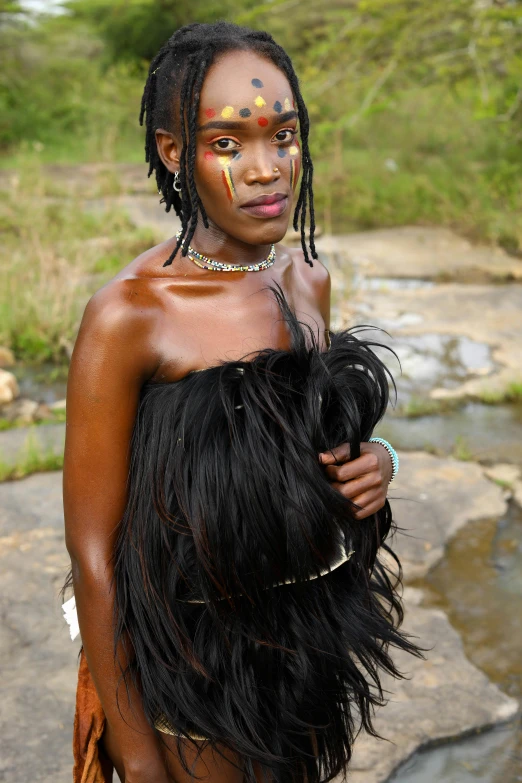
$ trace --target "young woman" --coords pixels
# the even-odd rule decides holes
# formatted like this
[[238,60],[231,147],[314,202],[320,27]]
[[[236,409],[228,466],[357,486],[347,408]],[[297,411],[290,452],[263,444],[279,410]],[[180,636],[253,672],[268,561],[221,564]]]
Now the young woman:
[[[201,777],[213,783],[269,780],[278,783],[319,783],[343,771],[360,723],[371,732],[371,708],[382,701],[378,673],[380,668],[399,676],[387,651],[390,644],[416,652],[399,630],[401,606],[376,554],[392,524],[386,489],[397,468],[389,448],[368,439],[389,402],[386,370],[369,345],[348,331],[329,336],[330,279],[316,255],[308,115],[291,62],[270,35],[223,23],[185,26],[171,37],[151,64],[143,98],[141,120],[146,116],[146,154],[167,211],[173,207],[183,223],[180,234],[140,255],[91,298],[85,310],[71,362],[68,385],[64,485],[66,535],[82,644],[74,739],[75,783],[110,781],[113,764],[124,783],[181,783]],[[292,212],[302,237],[302,250],[281,246]],[[304,238],[307,213],[311,232]]]

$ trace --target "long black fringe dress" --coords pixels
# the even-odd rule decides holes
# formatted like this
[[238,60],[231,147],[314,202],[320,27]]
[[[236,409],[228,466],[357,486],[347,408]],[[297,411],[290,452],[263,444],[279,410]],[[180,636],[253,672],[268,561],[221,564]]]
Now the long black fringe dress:
[[378,561],[378,553],[393,523],[389,503],[372,517],[356,522],[352,503],[331,486],[317,455],[347,440],[354,459],[387,409],[389,393],[387,368],[370,347],[380,344],[356,338],[353,329],[332,333],[330,351],[320,351],[313,330],[298,321],[279,287],[271,288],[291,332],[291,350],[264,350],[251,361],[232,361],[191,373],[178,382],[144,384],[133,435],[128,503],[121,522],[115,557],[116,641],[130,640],[135,656],[126,673],[139,685],[147,719],[161,731],[178,735],[178,751],[184,759],[184,738],[206,737],[196,747],[230,748],[242,757],[246,781],[254,781],[254,761],[259,763],[274,783],[317,783],[330,780],[345,769],[359,725],[370,731],[373,706],[382,702],[379,669],[400,677],[387,650],[391,645],[417,654],[417,648],[398,628],[403,617],[395,580]]

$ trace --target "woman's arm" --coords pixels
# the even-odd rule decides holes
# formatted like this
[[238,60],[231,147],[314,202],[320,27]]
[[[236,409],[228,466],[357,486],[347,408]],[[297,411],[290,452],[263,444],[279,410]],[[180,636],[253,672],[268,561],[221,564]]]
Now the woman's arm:
[[[124,775],[125,783],[165,783],[169,780],[158,741],[143,715],[139,695],[131,690],[131,707],[123,684],[118,689],[120,713],[116,700],[116,689],[120,673],[114,659],[112,568],[111,560],[118,522],[126,505],[130,441],[142,383],[155,372],[157,363],[150,345],[153,318],[152,309],[139,291],[132,291],[133,281],[118,280],[110,283],[93,296],[86,307],[72,357],[67,386],[67,413],[63,487],[66,544],[71,558],[73,579],[81,635],[88,664],[107,719],[107,732],[118,772]],[[123,651],[119,649],[120,662],[124,665]]]

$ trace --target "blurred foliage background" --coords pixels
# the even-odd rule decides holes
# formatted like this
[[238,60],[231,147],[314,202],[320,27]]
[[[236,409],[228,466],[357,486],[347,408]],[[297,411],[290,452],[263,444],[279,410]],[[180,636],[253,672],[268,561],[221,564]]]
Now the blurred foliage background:
[[[318,222],[327,233],[409,224],[446,225],[472,239],[498,243],[514,255],[522,256],[522,0],[275,0],[53,0],[36,2],[31,11],[22,0],[0,0],[0,170],[9,187],[0,193],[1,262],[4,267],[0,296],[0,341],[12,346],[20,356],[52,358],[60,355],[59,339],[72,340],[85,299],[74,296],[61,307],[56,301],[65,262],[77,290],[82,281],[102,284],[95,274],[111,275],[152,240],[119,217],[104,219],[84,215],[82,204],[57,203],[59,184],[44,167],[48,164],[135,163],[143,162],[143,131],[137,119],[148,62],[175,29],[188,22],[224,18],[270,31],[293,57],[311,117]],[[42,296],[32,299],[29,313],[24,287],[38,279]],[[111,247],[104,255],[100,250],[99,234]],[[27,266],[28,247],[32,257],[32,268]]]
[[474,237],[496,240],[515,253],[522,247],[521,211],[522,133],[522,4],[517,0],[369,0],[268,0],[264,2],[217,0],[65,0],[60,14],[29,14],[16,0],[0,0],[0,163],[6,168],[36,151],[41,162],[141,161],[143,136],[136,120],[147,64],[172,30],[185,23],[223,18],[269,30],[293,57],[313,121],[313,151],[316,164],[318,208],[327,229],[344,230],[420,222],[448,224]]

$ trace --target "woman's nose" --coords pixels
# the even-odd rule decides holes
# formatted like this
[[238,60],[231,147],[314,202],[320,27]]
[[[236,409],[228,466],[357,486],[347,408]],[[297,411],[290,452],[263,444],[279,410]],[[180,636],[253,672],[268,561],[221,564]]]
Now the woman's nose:
[[257,182],[263,184],[268,184],[281,178],[281,171],[270,155],[257,155],[245,175],[245,182],[248,184],[254,184]]

